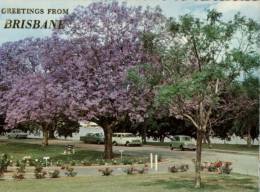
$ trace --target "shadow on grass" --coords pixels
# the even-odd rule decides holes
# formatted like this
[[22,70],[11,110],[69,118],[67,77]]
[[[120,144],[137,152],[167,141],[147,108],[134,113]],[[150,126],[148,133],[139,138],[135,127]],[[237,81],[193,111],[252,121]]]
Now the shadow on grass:
[[220,180],[222,182],[226,182],[227,186],[229,186],[231,188],[242,188],[246,190],[246,189],[251,190],[258,191],[258,188],[257,181],[247,177],[240,175],[241,176],[235,175],[228,175],[226,176],[222,176],[218,181]]
[[198,189],[194,188],[194,181],[193,179],[181,178],[171,178],[166,180],[160,179],[162,180],[155,180],[150,182],[146,182],[140,185],[144,186],[148,186],[159,185],[165,189],[185,191],[203,192],[216,191],[234,191],[243,189],[243,191],[248,191],[257,192],[258,190],[257,181],[251,178],[243,177],[231,176],[233,175],[223,176],[217,175],[212,178],[212,176],[208,176],[208,178],[202,178],[202,184],[201,188]]
[[170,180],[157,180],[153,182],[147,182],[142,185],[146,186],[157,185],[163,185],[161,186],[167,189],[173,189],[187,191],[210,191],[220,189],[224,189],[223,187],[218,185],[217,183],[215,184],[202,184],[202,187],[199,189],[194,188],[194,182],[193,180],[189,180],[185,179],[181,180],[172,179]]

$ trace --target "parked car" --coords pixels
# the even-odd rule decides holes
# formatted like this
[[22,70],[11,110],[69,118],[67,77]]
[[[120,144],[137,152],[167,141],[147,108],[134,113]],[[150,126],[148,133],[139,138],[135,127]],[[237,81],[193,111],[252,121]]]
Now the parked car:
[[196,150],[196,145],[195,140],[194,142],[190,136],[182,135],[176,135],[175,137],[174,135],[170,144],[171,151],[172,150],[178,148],[181,150],[189,149],[190,150]]
[[93,143],[100,144],[104,143],[104,134],[102,133],[89,133],[84,136],[80,137],[80,141],[83,141],[85,143]]
[[138,137],[131,133],[114,133],[112,137],[113,146],[114,145],[123,145],[128,146],[133,145],[137,145],[141,146],[142,145],[142,141],[140,137]]
[[12,132],[6,133],[6,136],[9,138],[23,139],[27,138],[28,134],[27,133],[22,131],[18,129],[14,129],[12,130],[10,131]]

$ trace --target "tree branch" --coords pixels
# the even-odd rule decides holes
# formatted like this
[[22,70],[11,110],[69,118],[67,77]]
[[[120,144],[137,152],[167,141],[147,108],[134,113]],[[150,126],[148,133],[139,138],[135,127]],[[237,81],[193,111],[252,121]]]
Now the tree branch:
[[187,114],[183,114],[183,116],[190,120],[197,129],[201,129],[200,128],[193,118],[189,115]]

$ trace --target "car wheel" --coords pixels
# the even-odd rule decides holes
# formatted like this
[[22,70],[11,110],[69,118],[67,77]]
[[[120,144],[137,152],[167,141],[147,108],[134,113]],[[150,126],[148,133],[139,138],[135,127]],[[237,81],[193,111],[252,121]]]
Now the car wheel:
[[181,152],[182,151],[184,151],[184,149],[182,145],[180,147]]
[[115,146],[119,145],[117,143],[117,142],[114,141],[113,144]]
[[102,144],[101,143],[99,140],[95,142],[98,144]]
[[174,149],[175,148],[171,146],[170,148],[173,152]]
[[130,143],[127,141],[125,145],[126,146],[130,146]]

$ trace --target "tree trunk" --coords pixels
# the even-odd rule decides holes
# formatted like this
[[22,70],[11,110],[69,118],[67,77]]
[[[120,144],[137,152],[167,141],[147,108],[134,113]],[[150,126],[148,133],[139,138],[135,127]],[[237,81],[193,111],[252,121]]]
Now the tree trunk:
[[212,148],[210,137],[211,136],[207,135],[206,138],[208,146],[208,148]]
[[104,137],[105,135],[104,142],[105,142],[104,157],[106,159],[112,159],[113,157],[113,150],[112,146],[113,148],[112,139],[112,129],[111,125],[109,125],[103,128],[104,132]]
[[201,159],[202,145],[203,135],[204,135],[202,131],[198,130],[197,131],[197,142],[196,153],[195,170],[195,188],[200,188],[201,186],[201,173],[200,175],[201,167]]
[[148,120],[145,119],[143,128],[142,129],[142,142],[143,144],[147,144],[146,138],[147,136],[147,122],[146,121]]
[[49,130],[49,139],[56,139],[54,134],[55,132],[55,130],[51,129],[53,130]]
[[43,128],[43,138],[42,145],[45,146],[43,147],[48,146],[48,129],[47,125],[44,125]]
[[164,141],[165,137],[163,136],[160,137],[160,142],[163,143],[164,143]]
[[203,138],[203,143],[208,145],[208,148],[212,148],[210,137],[208,130],[204,135]]
[[247,131],[247,147],[249,147],[250,148],[252,144],[251,130],[251,128],[248,128]]

